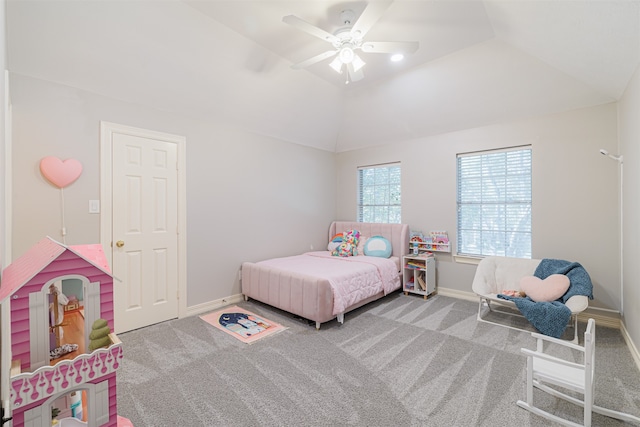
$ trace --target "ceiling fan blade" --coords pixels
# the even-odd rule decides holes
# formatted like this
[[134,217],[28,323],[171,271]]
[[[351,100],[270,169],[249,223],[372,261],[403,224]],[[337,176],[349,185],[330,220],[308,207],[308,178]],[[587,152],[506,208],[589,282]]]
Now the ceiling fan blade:
[[385,0],[377,1],[368,2],[368,4],[360,16],[351,29],[351,33],[354,34],[359,33],[359,37],[362,38],[379,19],[393,2],[393,0]]
[[402,53],[406,54],[413,53],[419,48],[419,42],[366,42],[362,44],[361,48],[363,52],[372,53]]
[[291,68],[296,69],[302,69],[321,61],[336,55],[338,52],[335,50],[330,50],[315,56],[299,63],[292,65]]
[[347,68],[350,82],[355,82],[360,80],[364,78],[364,74],[361,68],[356,71],[352,63],[348,63],[350,64],[347,64]]
[[332,34],[325,31],[309,23],[294,15],[288,15],[283,17],[282,21],[314,36],[324,40],[332,43],[338,40],[338,38]]

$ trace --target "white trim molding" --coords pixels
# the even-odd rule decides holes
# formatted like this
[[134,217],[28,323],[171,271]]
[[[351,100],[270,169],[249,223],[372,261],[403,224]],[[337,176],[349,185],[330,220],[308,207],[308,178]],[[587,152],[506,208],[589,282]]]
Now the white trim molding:
[[215,300],[199,304],[193,306],[187,307],[185,316],[192,316],[216,310],[227,305],[236,304],[244,300],[243,295],[241,294],[237,294],[228,297]]
[[625,340],[638,369],[640,370],[640,353],[637,347],[631,338],[625,325],[624,322],[620,322],[620,328],[622,335]]

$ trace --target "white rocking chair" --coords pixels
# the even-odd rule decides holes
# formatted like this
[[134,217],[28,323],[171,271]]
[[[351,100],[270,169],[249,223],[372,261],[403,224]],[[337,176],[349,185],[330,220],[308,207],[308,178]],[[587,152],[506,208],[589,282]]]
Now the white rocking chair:
[[[557,339],[537,333],[532,333],[533,337],[537,339],[537,347],[536,352],[522,347],[521,351],[527,356],[527,378],[526,401],[518,400],[517,405],[535,414],[564,425],[591,427],[592,411],[610,417],[625,421],[640,423],[640,418],[594,405],[594,386],[595,338],[595,320],[589,318],[584,338],[584,347],[567,341]],[[579,424],[554,415],[533,405],[533,386],[552,395],[566,400],[584,408],[584,415],[583,424]],[[548,355],[543,352],[543,341],[550,342],[584,352],[584,364],[571,362]],[[548,384],[560,387],[580,393],[584,396],[584,401],[577,399],[548,386]]]

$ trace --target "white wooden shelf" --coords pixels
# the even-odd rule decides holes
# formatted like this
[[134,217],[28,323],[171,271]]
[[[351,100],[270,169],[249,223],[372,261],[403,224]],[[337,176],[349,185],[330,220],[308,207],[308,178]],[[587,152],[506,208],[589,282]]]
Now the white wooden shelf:
[[436,288],[435,271],[435,258],[426,254],[420,255],[408,255],[403,257],[403,290],[406,296],[410,293],[421,295],[426,299],[435,292]]
[[449,253],[451,252],[450,242],[444,243],[439,243],[417,242],[411,242],[410,246],[412,251],[417,244],[419,251],[440,252],[444,252]]

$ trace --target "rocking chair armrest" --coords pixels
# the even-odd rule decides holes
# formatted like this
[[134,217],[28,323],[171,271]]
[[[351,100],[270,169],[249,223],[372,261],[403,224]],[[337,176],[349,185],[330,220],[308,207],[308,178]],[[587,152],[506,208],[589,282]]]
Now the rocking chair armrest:
[[521,352],[528,357],[539,358],[551,362],[560,364],[566,366],[580,369],[584,369],[584,365],[577,363],[558,358],[545,353],[524,348],[521,348]]
[[558,339],[553,337],[534,332],[532,332],[531,335],[538,340],[542,340],[571,348],[577,350],[584,352],[585,351],[584,347],[565,340]]
[[588,308],[588,297],[583,295],[574,295],[566,301],[565,305],[570,309],[572,314],[577,314],[582,312]]

